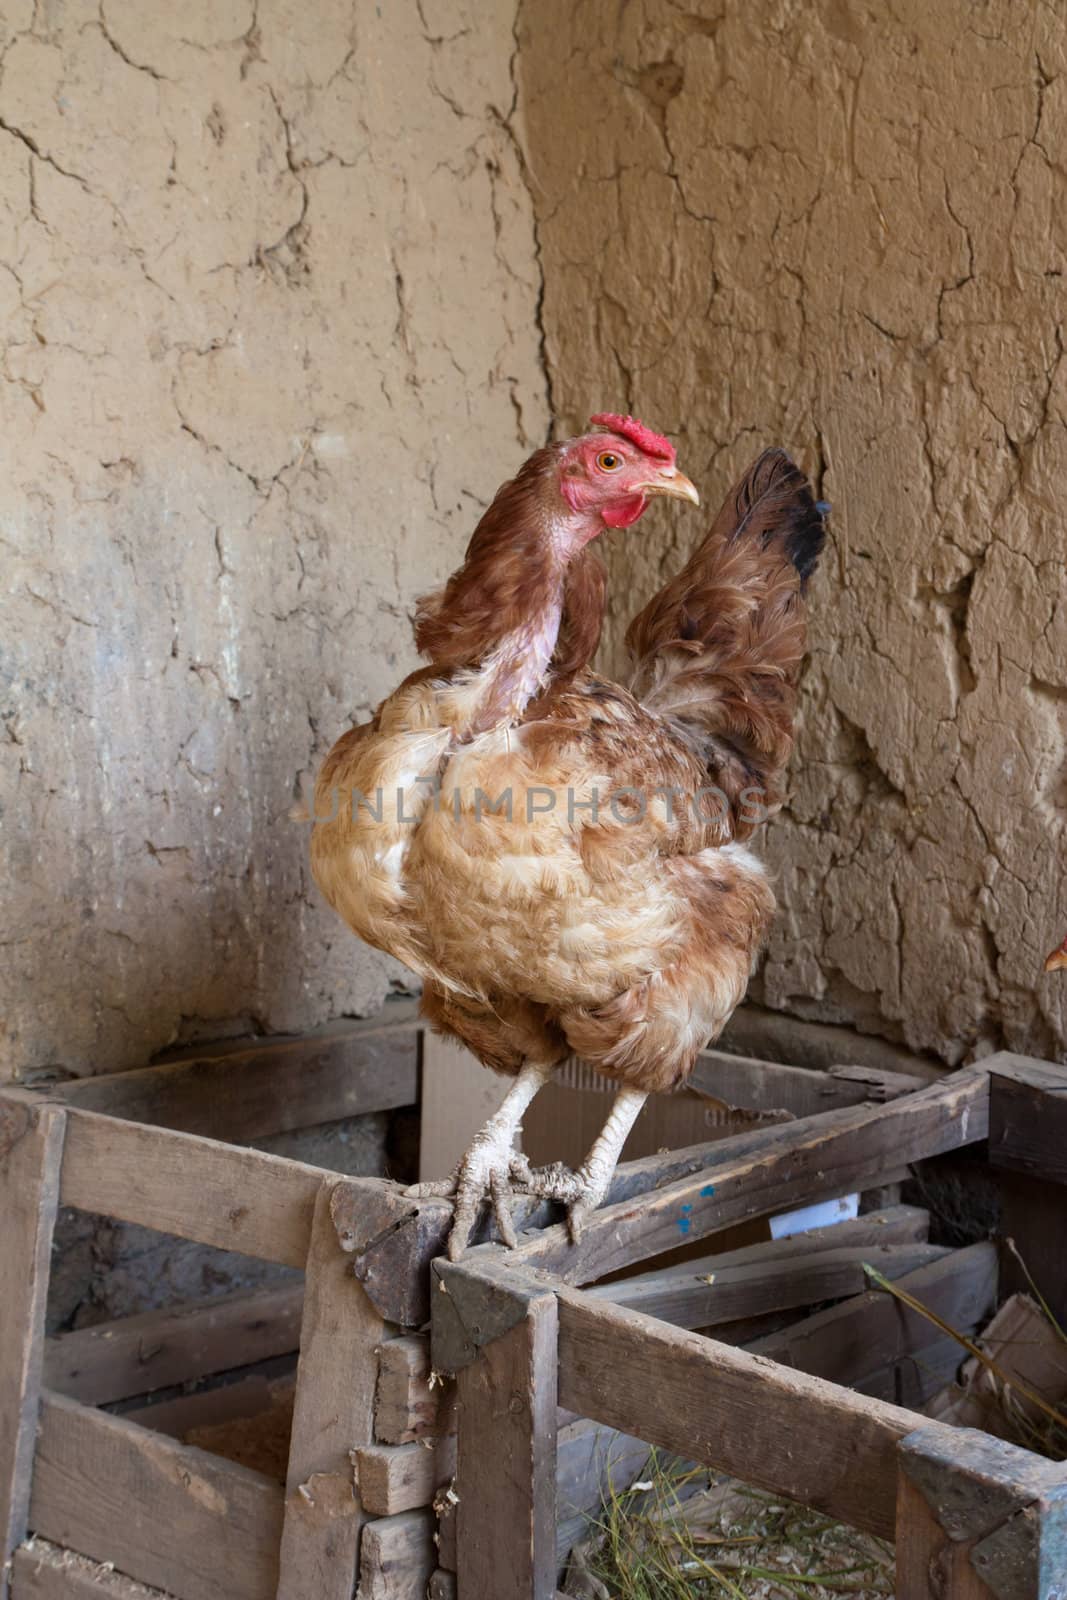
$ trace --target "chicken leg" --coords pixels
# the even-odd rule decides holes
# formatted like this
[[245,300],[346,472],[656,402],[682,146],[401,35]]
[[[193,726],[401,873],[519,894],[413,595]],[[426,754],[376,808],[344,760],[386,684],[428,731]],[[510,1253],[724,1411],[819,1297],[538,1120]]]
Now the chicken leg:
[[568,1229],[573,1244],[580,1238],[586,1217],[602,1203],[606,1196],[625,1142],[639,1113],[648,1097],[646,1092],[626,1086],[617,1093],[607,1120],[582,1163],[575,1172],[559,1164],[531,1171],[526,1181],[519,1180],[523,1188],[542,1197],[562,1201],[568,1205]]
[[448,1179],[418,1183],[404,1192],[413,1198],[454,1197],[454,1219],[447,1246],[450,1260],[456,1260],[463,1254],[483,1200],[490,1200],[501,1239],[511,1249],[518,1243],[510,1211],[513,1179],[522,1193],[541,1193],[527,1159],[514,1149],[514,1139],[521,1126],[522,1117],[536,1094],[553,1077],[557,1066],[527,1061],[519,1072],[500,1107],[475,1136],[465,1154]]

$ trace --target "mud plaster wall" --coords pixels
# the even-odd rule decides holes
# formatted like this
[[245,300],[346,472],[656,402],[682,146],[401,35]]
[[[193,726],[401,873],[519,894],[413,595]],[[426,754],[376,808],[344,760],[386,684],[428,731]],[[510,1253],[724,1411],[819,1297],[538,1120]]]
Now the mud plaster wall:
[[[1062,337],[1066,232],[1067,54],[1063,8],[1030,0],[906,0],[866,5],[857,0],[583,0],[525,0],[520,28],[522,85],[545,284],[546,344],[554,407],[572,427],[610,398],[677,436],[681,463],[716,503],[735,474],[768,442],[791,447],[834,505],[832,544],[813,594],[812,648],[790,806],[765,834],[784,906],[756,994],[771,1006],[879,1032],[953,1060],[993,1045],[1062,1056],[1067,989],[1039,967],[1067,924],[1067,894],[1061,869],[1067,726],[1067,376]],[[614,647],[635,604],[680,562],[696,531],[686,513],[660,514],[611,542]]]
[[4,1075],[52,1068],[113,1071],[175,1041],[264,1028],[290,1031],[377,1007],[399,970],[362,947],[319,905],[306,873],[306,828],[286,819],[295,787],[350,719],[363,717],[414,662],[407,614],[414,595],[447,574],[495,485],[545,436],[547,413],[536,313],[540,290],[529,200],[510,123],[515,96],[513,7],[438,0],[377,6],[369,0],[0,0],[0,529],[5,597],[0,649],[5,907],[0,968]]

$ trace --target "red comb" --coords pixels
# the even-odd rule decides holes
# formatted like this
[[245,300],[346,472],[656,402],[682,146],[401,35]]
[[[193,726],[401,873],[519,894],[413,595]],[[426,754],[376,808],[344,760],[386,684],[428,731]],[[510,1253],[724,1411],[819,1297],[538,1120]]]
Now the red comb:
[[626,438],[649,456],[673,464],[676,458],[675,447],[663,436],[658,434],[635,418],[608,413],[597,413],[590,418],[591,425],[605,428]]

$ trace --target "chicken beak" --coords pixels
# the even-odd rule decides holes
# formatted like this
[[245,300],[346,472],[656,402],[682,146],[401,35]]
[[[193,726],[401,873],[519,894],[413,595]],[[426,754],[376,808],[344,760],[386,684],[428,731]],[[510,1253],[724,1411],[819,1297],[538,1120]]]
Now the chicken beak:
[[1060,969],[1067,968],[1067,939],[1063,944],[1051,953],[1047,958],[1044,965],[1044,971],[1051,972]]
[[641,492],[647,495],[658,495],[682,499],[699,506],[700,498],[696,487],[690,479],[673,467],[664,467],[653,479],[641,486]]

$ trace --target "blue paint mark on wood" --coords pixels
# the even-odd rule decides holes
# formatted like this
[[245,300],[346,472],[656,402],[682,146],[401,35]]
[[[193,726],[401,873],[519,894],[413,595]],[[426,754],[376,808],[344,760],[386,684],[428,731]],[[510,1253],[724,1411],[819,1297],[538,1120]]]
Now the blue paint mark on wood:
[[701,1197],[712,1197],[715,1193],[715,1185],[709,1184],[703,1187],[700,1192]]

